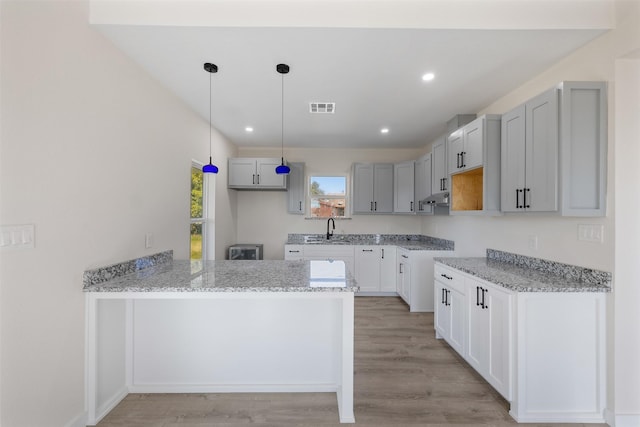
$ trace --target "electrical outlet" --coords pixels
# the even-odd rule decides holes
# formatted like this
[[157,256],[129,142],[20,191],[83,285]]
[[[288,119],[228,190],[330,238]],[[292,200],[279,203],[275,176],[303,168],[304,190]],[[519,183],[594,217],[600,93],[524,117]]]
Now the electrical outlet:
[[146,233],[145,238],[145,248],[152,248],[153,246],[154,241],[153,234],[151,233]]
[[578,240],[581,241],[600,243],[603,243],[604,235],[603,225],[593,224],[578,224]]
[[529,235],[528,238],[528,245],[529,249],[536,250],[538,249],[538,236],[536,235]]
[[18,248],[35,248],[35,227],[32,223],[26,225],[2,226],[0,228],[0,247],[5,248],[17,249]]

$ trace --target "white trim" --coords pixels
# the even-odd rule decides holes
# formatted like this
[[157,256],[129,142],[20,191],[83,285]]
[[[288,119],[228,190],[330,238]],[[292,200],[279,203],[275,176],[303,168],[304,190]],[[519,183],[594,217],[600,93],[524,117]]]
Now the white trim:
[[614,427],[635,427],[640,426],[640,414],[617,414],[613,411],[609,409],[606,409],[604,415],[605,421],[609,426]]
[[86,411],[85,411],[81,413],[64,425],[64,427],[86,427],[87,425],[87,416],[88,416]]
[[286,393],[295,392],[299,393],[326,392],[337,392],[338,388],[338,384],[204,384],[200,385],[186,384],[136,384],[129,388],[129,393]]
[[119,390],[104,403],[96,411],[95,423],[97,424],[126,397],[129,393],[129,389],[125,386]]

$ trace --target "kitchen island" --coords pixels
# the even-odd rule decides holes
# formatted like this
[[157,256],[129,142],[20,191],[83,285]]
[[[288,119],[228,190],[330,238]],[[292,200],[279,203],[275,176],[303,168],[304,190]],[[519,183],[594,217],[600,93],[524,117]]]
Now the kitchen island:
[[210,261],[204,262],[172,261],[170,252],[157,255],[85,272],[84,287],[86,302],[86,401],[89,425],[95,425],[129,393],[306,392],[336,392],[340,423],[355,423],[353,412],[353,331],[354,321],[353,298],[357,286],[341,261]]

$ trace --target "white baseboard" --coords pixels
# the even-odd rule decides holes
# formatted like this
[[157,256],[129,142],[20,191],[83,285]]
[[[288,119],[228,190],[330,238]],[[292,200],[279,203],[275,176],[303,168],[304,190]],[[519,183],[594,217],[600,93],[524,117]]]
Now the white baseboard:
[[272,392],[276,393],[283,392],[287,393],[292,392],[336,392],[338,388],[337,384],[331,384],[208,384],[200,385],[178,384],[137,384],[129,386],[129,393],[253,393]]
[[121,402],[129,393],[129,389],[125,386],[119,390],[109,399],[98,407],[96,411],[96,424],[103,418]]
[[607,408],[605,411],[605,421],[609,426],[614,427],[636,427],[640,426],[640,414],[617,414]]
[[65,427],[86,427],[87,425],[88,415],[86,411],[78,415],[73,419],[67,423],[66,422]]

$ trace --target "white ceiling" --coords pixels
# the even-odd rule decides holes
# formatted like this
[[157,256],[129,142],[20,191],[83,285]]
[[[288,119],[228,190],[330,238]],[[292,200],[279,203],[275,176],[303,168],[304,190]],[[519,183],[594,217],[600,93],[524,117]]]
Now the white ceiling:
[[[452,29],[269,27],[239,27],[164,25],[97,25],[109,39],[200,115],[209,120],[209,73],[203,70],[203,62],[214,62],[220,70],[212,76],[212,124],[237,146],[275,147],[281,144],[281,75],[276,72],[276,63],[286,63],[292,68],[284,77],[284,147],[314,147],[399,148],[422,147],[444,133],[446,121],[456,114],[477,112],[498,98],[519,86],[603,32],[603,28],[555,29]],[[336,102],[335,114],[309,114],[309,102]],[[436,76],[432,82],[422,82],[421,75],[432,71]],[[382,126],[391,129],[387,135],[379,133]],[[253,133],[244,132],[247,125],[255,128]]]

